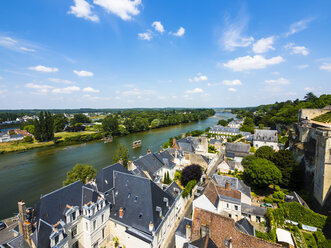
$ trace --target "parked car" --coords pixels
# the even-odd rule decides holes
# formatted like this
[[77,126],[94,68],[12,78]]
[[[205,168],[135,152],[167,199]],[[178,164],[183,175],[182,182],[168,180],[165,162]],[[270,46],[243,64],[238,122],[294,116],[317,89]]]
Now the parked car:
[[273,208],[273,205],[269,203],[262,203],[260,206],[260,207]]
[[6,229],[6,224],[0,221],[0,230],[4,229],[5,227]]

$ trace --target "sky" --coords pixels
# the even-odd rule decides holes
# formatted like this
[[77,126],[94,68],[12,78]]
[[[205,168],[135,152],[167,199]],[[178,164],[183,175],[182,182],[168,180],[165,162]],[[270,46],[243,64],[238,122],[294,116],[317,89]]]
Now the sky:
[[147,107],[242,107],[273,103],[278,101],[302,99],[308,91],[318,95],[331,93],[331,1],[281,0],[258,1],[252,0],[121,0],[2,0],[0,11],[0,109],[62,108],[124,108]]

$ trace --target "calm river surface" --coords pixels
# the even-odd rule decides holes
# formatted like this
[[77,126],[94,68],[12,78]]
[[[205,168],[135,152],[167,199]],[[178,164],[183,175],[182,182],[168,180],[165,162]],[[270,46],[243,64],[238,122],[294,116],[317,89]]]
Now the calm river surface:
[[[93,165],[99,171],[104,167],[112,164],[112,156],[119,142],[129,148],[130,155],[130,159],[133,160],[146,153],[147,149],[156,152],[160,150],[163,143],[167,141],[169,137],[173,137],[185,132],[198,129],[203,130],[208,127],[216,124],[219,118],[230,118],[234,116],[230,113],[216,112],[217,117],[211,117],[202,121],[157,129],[136,133],[121,137],[115,137],[112,143],[95,142],[84,144],[62,147],[57,147],[39,148],[20,153],[11,153],[0,155],[0,220],[4,218],[12,216],[17,213],[17,201],[21,199],[25,200],[28,206],[34,205],[42,194],[46,194],[62,186],[62,181],[65,179],[67,171],[71,169],[76,163],[85,163]],[[142,147],[137,149],[132,150],[132,142],[136,140],[142,140]]]

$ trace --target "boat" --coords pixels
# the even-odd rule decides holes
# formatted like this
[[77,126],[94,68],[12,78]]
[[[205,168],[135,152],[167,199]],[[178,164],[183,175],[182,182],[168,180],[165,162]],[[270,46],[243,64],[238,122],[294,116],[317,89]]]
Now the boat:
[[142,146],[141,140],[136,140],[138,141],[134,141],[132,147],[134,148],[132,149],[137,148],[138,148]]
[[105,137],[103,138],[104,142],[104,143],[108,143],[113,141],[113,136],[109,136],[111,137]]

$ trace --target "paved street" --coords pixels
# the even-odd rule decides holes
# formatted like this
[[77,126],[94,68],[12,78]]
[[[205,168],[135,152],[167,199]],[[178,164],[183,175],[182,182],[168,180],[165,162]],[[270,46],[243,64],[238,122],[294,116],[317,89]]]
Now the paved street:
[[188,218],[191,218],[192,208],[192,199],[194,198],[191,198],[188,202],[187,206],[182,215],[180,221],[178,221],[173,229],[170,234],[171,239],[168,240],[168,244],[164,247],[167,248],[174,248],[175,246],[175,232],[179,224],[182,220],[184,216]]
[[12,229],[13,229],[17,226],[18,222],[17,221],[18,219],[14,218],[16,219],[9,219],[4,221],[4,222],[7,226],[6,228],[0,231],[0,244],[4,244],[11,240],[14,237]]

